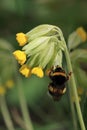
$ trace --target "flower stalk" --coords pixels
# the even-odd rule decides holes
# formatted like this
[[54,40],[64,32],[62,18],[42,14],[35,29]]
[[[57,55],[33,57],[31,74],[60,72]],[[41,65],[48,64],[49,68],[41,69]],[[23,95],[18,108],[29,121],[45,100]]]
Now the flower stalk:
[[0,97],[0,107],[4,120],[8,130],[15,130],[10,116],[6,103],[4,94],[3,96],[2,94]]
[[76,86],[74,75],[72,68],[71,61],[70,60],[69,53],[67,47],[65,47],[65,51],[64,51],[66,59],[68,71],[71,72],[72,72],[72,74],[70,78],[70,81],[72,93],[75,98],[75,102],[78,116],[79,121],[81,129],[82,130],[86,130],[85,125],[83,119],[81,110],[78,97]]
[[22,79],[19,79],[19,76],[18,78],[18,89],[19,99],[21,107],[21,109],[24,121],[26,128],[26,130],[33,130],[33,127],[32,122],[30,118],[29,110],[27,109],[27,105],[26,101],[23,90],[22,89],[22,85],[20,80]]
[[[72,96],[71,89],[72,88],[68,87],[69,91],[69,97],[70,103],[71,113],[73,124],[73,126],[74,130],[78,130],[76,117],[76,113],[74,105],[72,101]],[[71,86],[70,83],[69,86]]]

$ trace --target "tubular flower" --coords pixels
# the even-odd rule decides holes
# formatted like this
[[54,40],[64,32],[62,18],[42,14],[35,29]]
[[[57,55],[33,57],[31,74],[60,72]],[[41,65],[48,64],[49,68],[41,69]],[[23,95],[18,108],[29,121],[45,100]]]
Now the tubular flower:
[[29,77],[31,74],[31,69],[28,69],[30,68],[26,65],[23,65],[19,70],[21,74],[25,76],[25,77]]
[[31,72],[31,73],[36,75],[41,78],[44,76],[43,70],[39,67],[36,67],[32,69]]
[[[23,46],[22,51],[19,51],[19,50],[13,53],[16,58],[21,65],[26,61],[26,65],[22,66],[19,71],[20,71],[21,75],[22,73],[25,77],[29,77],[32,74],[34,74],[41,78],[42,76],[43,78],[44,74],[43,70],[46,71],[48,69],[50,69],[50,67],[55,66],[57,65],[62,66],[62,51],[64,51],[65,45],[66,47],[62,32],[61,31],[57,26],[45,24],[44,25],[40,25],[36,27],[30,31],[26,33],[27,39],[28,37],[28,42],[27,44]],[[26,57],[25,55],[26,53]],[[27,58],[24,58],[25,57]]]
[[68,46],[69,50],[71,50],[75,48],[87,40],[87,32],[81,27],[78,28],[73,32],[69,35],[68,42]]
[[79,29],[78,27],[76,31],[77,33],[81,38],[84,43],[87,39],[87,34],[85,30],[81,27],[79,27]]
[[2,86],[0,86],[0,95],[4,95],[6,92],[5,88]]
[[23,65],[25,63],[26,59],[26,55],[23,51],[17,50],[14,52],[13,53],[13,54],[18,61],[19,64]]
[[23,46],[28,42],[28,38],[27,38],[26,34],[25,34],[21,32],[22,33],[18,33],[17,32],[16,37],[17,42],[18,40],[19,46]]

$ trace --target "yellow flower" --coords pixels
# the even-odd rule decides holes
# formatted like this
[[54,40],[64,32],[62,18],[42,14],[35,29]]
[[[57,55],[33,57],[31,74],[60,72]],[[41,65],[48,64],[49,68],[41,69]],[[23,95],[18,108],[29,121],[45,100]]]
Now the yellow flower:
[[8,88],[12,88],[14,84],[13,80],[8,80],[5,84],[6,87]]
[[16,37],[17,42],[18,40],[19,46],[23,46],[28,42],[28,38],[27,37],[24,33],[20,32],[22,33],[18,33],[17,32]]
[[0,86],[0,95],[4,95],[6,92],[5,88],[2,86]]
[[44,76],[43,70],[39,67],[36,67],[32,69],[31,72],[31,73],[36,75],[41,78]]
[[85,42],[87,38],[87,34],[85,30],[81,27],[79,27],[79,29],[78,27],[76,31],[77,33],[81,38],[83,42]]
[[23,65],[25,63],[26,59],[26,55],[23,51],[17,50],[13,52],[13,54],[18,61],[19,64]]
[[23,65],[19,70],[21,74],[25,76],[25,77],[29,77],[31,74],[31,70],[27,65]]

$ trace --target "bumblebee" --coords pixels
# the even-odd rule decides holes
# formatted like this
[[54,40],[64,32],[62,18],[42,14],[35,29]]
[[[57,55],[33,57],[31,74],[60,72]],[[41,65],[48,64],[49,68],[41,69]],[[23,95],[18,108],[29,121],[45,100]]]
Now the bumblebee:
[[49,82],[48,89],[48,90],[50,94],[53,98],[53,99],[59,101],[57,100],[61,100],[59,99],[64,95],[66,91],[66,87],[65,84],[67,81],[67,79],[68,81],[71,74],[71,72],[67,75],[63,69],[64,68],[62,68],[58,66],[55,67],[53,67],[49,70],[48,75],[52,82],[50,84]]

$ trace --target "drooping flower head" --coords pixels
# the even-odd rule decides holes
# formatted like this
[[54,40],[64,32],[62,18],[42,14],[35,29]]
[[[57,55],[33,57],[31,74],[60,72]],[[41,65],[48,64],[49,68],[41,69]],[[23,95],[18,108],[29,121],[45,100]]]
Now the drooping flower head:
[[[20,37],[17,41],[23,46],[22,49],[23,50],[18,50],[14,52],[13,53],[15,57],[18,61],[18,63],[22,65],[19,70],[19,72],[26,76],[24,77],[28,77],[32,74],[34,74],[38,76],[39,77],[43,77],[44,75],[44,71],[45,71],[51,67],[57,65],[62,66],[62,52],[64,49],[65,45],[63,35],[60,29],[56,26],[46,24],[44,25],[40,25],[36,27],[27,33],[25,34],[18,33],[17,36],[20,34]],[[25,42],[23,42],[27,44],[23,44],[21,43],[22,39],[26,39],[28,40]],[[22,40],[24,41],[26,40]]]

